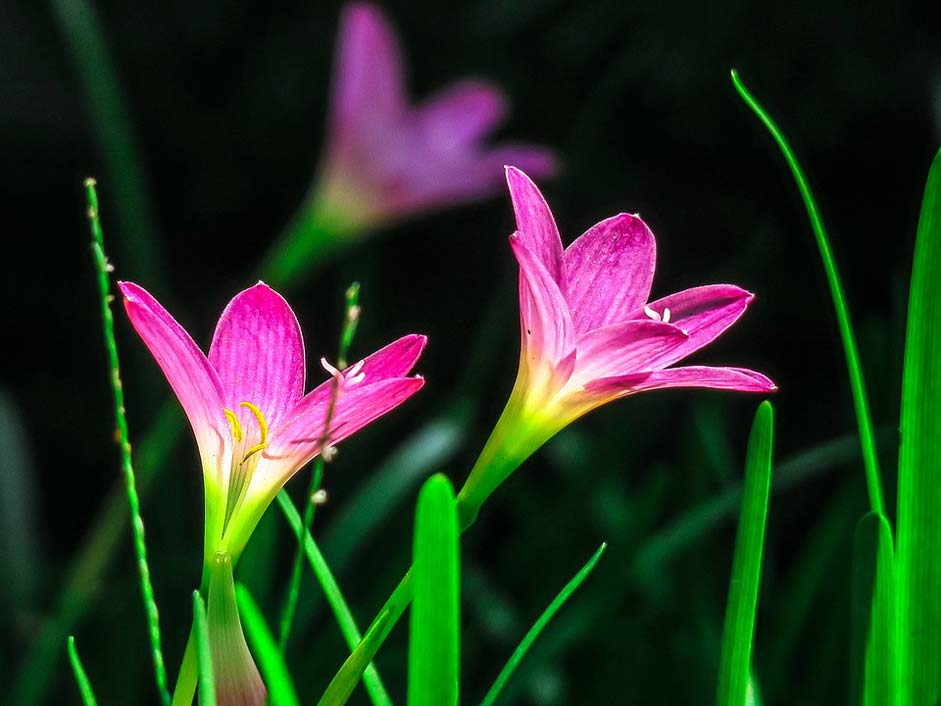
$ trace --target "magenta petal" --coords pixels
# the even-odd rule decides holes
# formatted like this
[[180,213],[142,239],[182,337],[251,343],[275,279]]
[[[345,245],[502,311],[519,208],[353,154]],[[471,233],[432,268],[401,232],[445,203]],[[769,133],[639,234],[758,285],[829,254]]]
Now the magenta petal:
[[528,248],[555,281],[560,289],[564,288],[563,248],[555,220],[544,197],[529,177],[518,168],[510,166],[506,168],[506,178],[514,208],[517,226],[517,236],[522,244]]
[[403,64],[395,34],[388,21],[378,8],[366,2],[355,2],[345,6],[341,17],[333,80],[332,117],[334,130],[344,131],[350,127],[359,125],[367,129],[378,126],[387,126],[404,112],[406,105],[404,91]]
[[[650,303],[648,307],[659,316],[663,316],[665,308],[670,310],[669,321],[687,332],[690,336],[684,344],[648,362],[648,369],[664,368],[690,355],[713,341],[739,319],[754,298],[753,294],[734,285],[720,284],[691,288]],[[632,318],[639,319],[647,316],[642,309],[632,314]]]
[[362,382],[367,385],[387,378],[402,377],[408,374],[412,369],[421,355],[427,343],[427,337],[423,335],[409,334],[387,345],[361,361],[350,366],[345,370],[352,376],[363,374]]
[[621,214],[600,222],[588,230],[565,250],[566,289],[565,293],[576,329],[580,333],[625,320],[635,310],[647,301],[653,279],[656,260],[656,244],[652,232],[638,216]]
[[647,360],[662,355],[687,341],[688,335],[674,325],[650,320],[646,321],[628,321],[594,330],[578,339],[575,377],[582,385],[596,378],[628,374],[635,371],[647,369]]
[[124,303],[129,319],[162,370],[183,408],[192,427],[203,459],[216,457],[222,453],[220,445],[226,443],[229,437],[225,418],[222,387],[217,375],[204,354],[178,322],[144,288],[129,282],[119,282],[118,286],[124,296]]
[[567,305],[557,284],[539,260],[525,245],[517,233],[510,237],[510,242],[520,267],[519,297],[522,345],[528,358],[540,358],[556,365],[566,359],[574,349],[574,331]]
[[586,390],[602,394],[618,396],[646,390],[666,388],[711,388],[746,392],[769,393],[777,390],[776,385],[763,374],[747,369],[728,367],[689,366],[655,371],[640,372],[628,375],[599,379],[587,385]]
[[291,409],[304,394],[305,374],[305,356],[302,334],[294,312],[283,297],[264,283],[260,282],[236,295],[225,308],[216,326],[209,352],[209,361],[218,373],[223,389],[223,398],[227,407],[238,414],[242,423],[251,423],[251,412],[239,404],[249,401],[261,410],[270,426],[274,426],[287,410]]
[[[332,381],[327,381],[302,399],[283,424],[272,436],[270,445],[263,453],[263,458],[277,460],[279,468],[284,468],[288,477],[294,473],[322,450],[327,409],[332,391]],[[424,379],[419,377],[385,379],[372,384],[365,382],[344,388],[338,396],[331,423],[327,443],[335,445],[401,404],[423,386]],[[288,478],[284,477],[280,481],[285,482]]]
[[506,99],[499,89],[484,82],[468,80],[454,85],[429,99],[416,113],[415,120],[419,123],[427,141],[444,150],[465,148],[483,138],[501,122],[507,111]]

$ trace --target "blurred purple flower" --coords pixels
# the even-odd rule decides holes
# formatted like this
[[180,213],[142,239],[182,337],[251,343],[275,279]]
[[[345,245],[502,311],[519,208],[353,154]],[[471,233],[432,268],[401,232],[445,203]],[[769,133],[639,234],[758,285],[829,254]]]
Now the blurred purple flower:
[[553,174],[557,163],[551,150],[527,144],[485,145],[485,140],[503,120],[507,112],[507,99],[497,87],[481,81],[467,80],[456,83],[419,105],[410,104],[406,92],[403,61],[394,31],[378,7],[360,1],[345,6],[341,18],[327,130],[326,150],[315,195],[316,212],[328,221],[354,231],[421,212],[488,197],[500,188],[504,164],[516,164],[540,178]]

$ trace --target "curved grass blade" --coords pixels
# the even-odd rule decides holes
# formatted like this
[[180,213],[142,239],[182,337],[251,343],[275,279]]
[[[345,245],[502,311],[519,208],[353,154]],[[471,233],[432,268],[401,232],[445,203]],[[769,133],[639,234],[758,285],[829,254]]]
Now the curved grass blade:
[[459,532],[453,487],[445,476],[438,474],[426,481],[419,494],[415,523],[412,572],[414,588],[410,627],[408,684],[408,706],[457,706],[459,694],[460,633],[460,579]]
[[74,636],[69,636],[67,644],[69,657],[75,679],[79,689],[84,706],[97,706],[97,702],[93,692],[92,687],[79,657],[76,646]]
[[[363,639],[355,620],[330,568],[310,534],[303,528],[302,519],[286,491],[282,490],[277,496],[278,503],[293,532],[303,536],[305,553],[315,576],[323,589],[327,600],[333,611],[340,630],[350,649],[355,651]],[[361,674],[365,686],[374,706],[392,706],[391,700],[374,665],[370,664],[373,655],[369,655],[362,667],[356,675],[356,682]]]
[[851,658],[851,706],[892,706],[897,703],[897,665],[895,647],[895,584],[894,561],[891,530],[885,516],[869,512],[859,522],[854,536],[853,555],[852,627]]
[[540,634],[556,614],[592,572],[606,549],[607,545],[604,542],[589,560],[563,588],[546,608],[523,638],[500,673],[481,703],[481,706],[493,706],[507,683]]
[[897,560],[898,582],[899,658],[902,669],[901,685],[904,691],[902,702],[906,706],[935,706],[941,699],[941,563],[937,560],[941,552],[941,440],[937,430],[941,419],[941,298],[938,293],[941,280],[941,154],[935,156],[929,173],[917,231],[909,304],[902,388],[901,424],[902,436],[899,458]]
[[205,604],[198,590],[193,592],[193,605],[194,613],[193,628],[196,638],[197,662],[198,666],[199,706],[216,706],[216,699],[214,678],[209,640],[209,631]]
[[795,155],[785,137],[771,117],[745,87],[735,70],[730,74],[734,85],[740,96],[768,130],[777,144],[789,167],[802,197],[816,240],[830,290],[848,369],[851,392],[856,414],[871,510],[884,514],[885,510],[880,475],[878,455],[863,373],[859,357],[857,344],[838,270],[824,225],[812,193]]
[[300,706],[293,683],[276,640],[270,631],[261,612],[248,591],[242,584],[237,584],[235,590],[239,611],[249,644],[256,659],[269,694],[269,703],[273,706]]
[[93,242],[92,247],[97,271],[104,335],[110,368],[110,378],[115,410],[117,433],[121,454],[121,466],[125,482],[140,583],[140,588],[146,614],[157,688],[162,704],[169,705],[170,701],[161,643],[159,617],[148,565],[144,530],[131,455],[131,448],[125,411],[123,388],[121,380],[113,317],[110,306],[113,296],[110,290],[109,264],[103,246],[103,233],[100,224],[98,202],[94,179],[87,179],[85,183],[88,201],[88,215]]
[[50,0],[50,6],[70,49],[96,141],[102,154],[110,182],[113,186],[113,197],[119,230],[125,238],[123,254],[137,275],[159,289],[166,283],[165,270],[157,245],[157,232],[145,177],[140,165],[144,163],[131,124],[130,113],[98,19],[89,0]]
[[759,407],[753,423],[748,445],[742,506],[736,541],[723,636],[717,695],[717,706],[745,706],[750,681],[752,648],[771,478],[773,435],[773,410],[770,402],[764,401]]

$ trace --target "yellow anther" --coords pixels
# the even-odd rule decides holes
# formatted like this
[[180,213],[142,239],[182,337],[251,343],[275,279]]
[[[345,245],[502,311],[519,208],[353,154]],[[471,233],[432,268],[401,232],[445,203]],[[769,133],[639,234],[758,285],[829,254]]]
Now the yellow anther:
[[224,407],[224,412],[229,423],[234,441],[240,441],[243,437],[243,431],[241,425],[235,412]]
[[242,463],[251,456],[267,447],[267,443],[268,429],[266,420],[261,410],[254,404],[243,400],[239,405],[247,408],[254,414],[258,423],[261,437],[260,442],[255,445],[248,450],[243,457]]

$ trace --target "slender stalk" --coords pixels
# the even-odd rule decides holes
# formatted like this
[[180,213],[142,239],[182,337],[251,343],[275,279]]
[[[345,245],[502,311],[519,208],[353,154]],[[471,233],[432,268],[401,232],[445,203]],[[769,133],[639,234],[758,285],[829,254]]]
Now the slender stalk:
[[[285,651],[293,622],[299,595],[304,553],[304,538],[310,531],[314,520],[317,504],[314,497],[320,489],[325,465],[324,455],[330,441],[330,426],[332,422],[340,389],[340,382],[338,378],[334,378],[331,396],[325,416],[324,429],[319,445],[322,450],[313,465],[311,480],[306,498],[302,529],[297,532],[297,545],[294,557],[289,585],[282,610],[280,623],[279,646],[282,653]],[[347,367],[347,358],[358,323],[360,312],[358,303],[359,283],[353,282],[345,293],[345,306],[344,323],[342,327],[337,358],[337,369],[341,371]]]
[[871,510],[880,514],[885,514],[878,455],[862,369],[848,307],[837,267],[822,219],[807,181],[792,149],[781,131],[767,112],[745,87],[737,73],[734,69],[731,76],[734,86],[744,101],[769,131],[789,166],[805,206],[819,250],[832,298],[847,365],[852,396],[855,409]]
[[69,658],[84,706],[97,706],[97,701],[94,695],[93,690],[77,651],[74,636],[69,636],[67,644]]
[[92,247],[97,272],[103,322],[103,332],[109,360],[111,384],[114,401],[116,424],[116,436],[121,450],[121,466],[126,486],[128,504],[130,511],[134,544],[140,578],[140,587],[147,619],[156,683],[161,702],[165,706],[171,703],[161,645],[159,617],[147,560],[144,528],[131,458],[132,454],[128,431],[113,318],[110,306],[113,296],[110,291],[110,265],[104,252],[103,235],[100,223],[98,201],[94,179],[87,179],[85,183],[88,202],[88,215],[93,242]]

